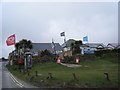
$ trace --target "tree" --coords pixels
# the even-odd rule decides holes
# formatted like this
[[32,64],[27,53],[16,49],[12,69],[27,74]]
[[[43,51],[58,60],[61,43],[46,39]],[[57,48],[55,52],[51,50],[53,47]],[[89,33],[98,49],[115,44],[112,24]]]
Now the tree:
[[41,57],[46,56],[44,55],[49,56],[51,55],[51,54],[47,49],[41,52]]
[[15,44],[15,48],[18,52],[19,46],[20,48],[20,43],[18,42]]
[[73,54],[77,54],[81,52],[80,45],[82,45],[82,41],[80,40],[78,41],[73,42],[75,43],[71,43],[71,49],[73,53]]
[[32,50],[32,42],[29,40],[23,39],[21,40],[15,44],[15,48],[18,54],[18,57],[23,58],[24,58],[24,54],[26,51],[30,51],[31,48]]
[[2,57],[2,61],[5,61],[5,59],[6,58]]
[[32,49],[32,42],[30,40],[22,39],[22,40],[18,42],[15,44],[15,48],[17,51],[22,48],[25,50],[26,49]]

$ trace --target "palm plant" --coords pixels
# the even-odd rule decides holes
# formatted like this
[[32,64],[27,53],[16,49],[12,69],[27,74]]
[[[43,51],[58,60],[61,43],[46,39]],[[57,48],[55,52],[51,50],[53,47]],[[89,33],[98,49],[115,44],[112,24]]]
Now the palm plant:
[[27,49],[32,49],[32,42],[30,40],[22,39],[22,40],[18,42],[15,44],[15,48],[17,51],[21,49],[23,49],[25,51]]

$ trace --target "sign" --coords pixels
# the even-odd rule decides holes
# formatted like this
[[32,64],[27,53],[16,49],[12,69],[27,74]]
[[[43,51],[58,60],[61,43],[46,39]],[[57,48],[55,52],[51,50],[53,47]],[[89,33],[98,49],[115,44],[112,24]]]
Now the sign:
[[25,69],[31,69],[32,67],[32,53],[30,52],[26,52],[25,55]]
[[84,53],[87,54],[94,54],[94,49],[84,49]]
[[20,58],[18,58],[18,62],[19,64],[23,63],[22,59]]

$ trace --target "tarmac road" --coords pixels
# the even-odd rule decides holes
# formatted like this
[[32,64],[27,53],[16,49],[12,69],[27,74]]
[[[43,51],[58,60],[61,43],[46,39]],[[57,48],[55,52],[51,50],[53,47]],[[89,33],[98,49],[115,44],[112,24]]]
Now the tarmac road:
[[[26,83],[26,82],[23,81],[17,78],[11,74],[5,66],[6,66],[7,62],[0,62],[0,69],[1,67],[3,68],[1,69],[0,70],[0,73],[2,70],[2,81],[1,79],[2,82],[0,82],[1,83],[2,83],[2,89],[3,88],[38,88],[36,87],[31,85]],[[1,77],[1,72],[0,75]],[[2,64],[1,65],[1,63],[2,63]],[[1,84],[0,84],[0,85],[1,85]]]
[[0,62],[0,90],[2,89],[2,62]]

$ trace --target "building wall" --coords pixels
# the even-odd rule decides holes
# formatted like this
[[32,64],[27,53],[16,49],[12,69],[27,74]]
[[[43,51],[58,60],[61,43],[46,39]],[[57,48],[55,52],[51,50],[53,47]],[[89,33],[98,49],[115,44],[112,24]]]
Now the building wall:
[[59,54],[60,58],[64,59],[65,56],[72,56],[72,51],[70,49],[69,51],[65,51]]

